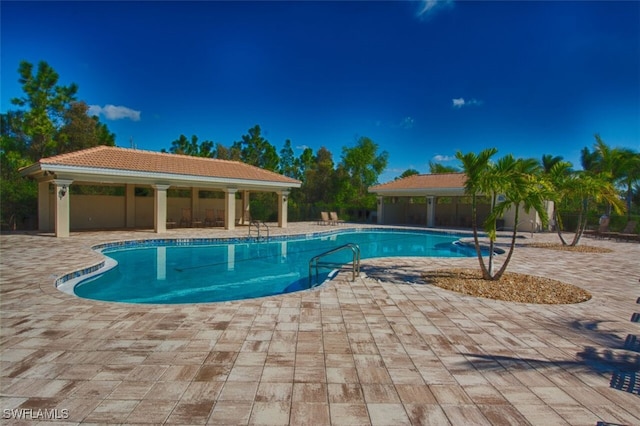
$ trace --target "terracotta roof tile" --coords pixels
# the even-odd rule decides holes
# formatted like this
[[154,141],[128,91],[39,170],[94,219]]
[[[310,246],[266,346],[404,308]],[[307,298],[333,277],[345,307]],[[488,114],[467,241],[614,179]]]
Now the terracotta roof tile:
[[396,190],[417,190],[427,188],[463,188],[465,183],[466,177],[465,173],[447,173],[443,174],[427,174],[413,175],[405,178],[374,186],[369,188],[369,192]]
[[252,180],[285,183],[300,184],[300,181],[266,170],[240,162],[140,150],[106,146],[99,146],[91,148],[41,159],[39,163],[43,165],[59,165],[142,172],[161,173],[196,176]]

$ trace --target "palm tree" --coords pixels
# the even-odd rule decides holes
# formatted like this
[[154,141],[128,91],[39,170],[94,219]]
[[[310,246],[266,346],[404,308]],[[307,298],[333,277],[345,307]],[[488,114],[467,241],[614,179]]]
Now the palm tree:
[[[457,153],[456,157],[462,162],[464,172],[468,175],[465,184],[465,191],[472,196],[472,222],[475,246],[481,268],[483,280],[499,280],[504,273],[512,257],[515,246],[520,207],[528,213],[532,207],[539,213],[544,225],[548,220],[544,202],[549,198],[549,186],[540,177],[540,163],[534,159],[516,159],[510,154],[503,157],[494,164],[488,161],[498,150],[490,149],[482,151],[479,156],[472,153],[466,154]],[[498,272],[494,274],[494,260],[492,255],[497,237],[497,220],[503,216],[509,209],[515,209],[515,222],[508,254]],[[484,224],[485,230],[489,238],[489,246],[488,267],[484,262],[479,245],[477,233],[477,221],[476,198],[480,193],[490,198],[491,212]]]
[[512,232],[509,250],[506,258],[498,272],[493,275],[492,279],[499,280],[505,272],[514,252],[517,235],[517,226],[519,222],[520,207],[528,214],[532,208],[540,215],[543,226],[547,226],[548,218],[545,203],[550,197],[550,188],[542,177],[540,165],[536,159],[515,159],[511,154],[498,161],[495,171],[500,177],[503,198],[492,210],[486,222],[486,229],[492,240],[496,238],[496,227],[497,219],[503,217],[508,210],[514,209],[514,227]]
[[586,228],[588,219],[587,213],[592,204],[607,203],[617,213],[622,213],[625,209],[624,203],[620,199],[614,186],[606,174],[596,174],[584,171],[570,172],[567,164],[558,163],[552,170],[548,178],[555,194],[554,203],[564,203],[578,206],[578,216],[577,225],[573,240],[569,245],[562,236],[563,227],[561,218],[556,209],[555,214],[557,222],[557,232],[563,245],[576,246]]
[[554,156],[550,154],[544,154],[542,157],[540,164],[542,168],[544,173],[549,173],[552,168],[557,164],[563,161],[563,157],[561,156]]
[[[629,216],[631,213],[631,195],[634,183],[640,179],[640,161],[638,152],[632,150],[627,148],[612,148],[605,143],[601,138],[599,134],[594,135],[596,141],[592,153],[586,146],[581,153],[581,159],[584,170],[609,180],[614,187],[617,185],[625,187],[627,203],[627,210]],[[607,214],[611,215],[612,204],[607,201]]]
[[630,219],[632,204],[633,186],[640,181],[640,153],[627,148],[619,149],[618,169],[619,183],[625,187],[625,195],[628,219]]
[[553,209],[553,218],[556,224],[556,231],[563,245],[567,245],[562,233],[564,226],[563,220],[558,206],[562,204],[566,204],[568,200],[573,193],[573,189],[570,180],[573,173],[572,164],[566,161],[559,161],[551,166],[547,171],[545,166],[543,177],[548,185],[552,190],[550,197],[554,204]]
[[[487,166],[480,178],[480,188],[482,193],[489,197],[490,209],[490,214],[484,224],[487,233],[489,238],[489,253],[493,253],[496,238],[497,224],[497,219],[503,216],[495,216],[495,210],[498,204],[498,198],[504,195],[509,187],[516,168],[516,159],[510,154],[501,158],[495,164],[491,163]],[[493,280],[493,256],[489,256],[488,267],[489,278]]]
[[489,148],[480,152],[479,156],[474,153],[463,154],[459,150],[456,154],[456,158],[462,163],[462,168],[466,176],[465,185],[465,193],[471,196],[471,202],[472,212],[471,217],[475,249],[481,267],[483,279],[491,279],[491,275],[484,264],[478,238],[477,213],[477,198],[482,190],[482,179],[489,165],[490,158],[497,153],[497,148]]

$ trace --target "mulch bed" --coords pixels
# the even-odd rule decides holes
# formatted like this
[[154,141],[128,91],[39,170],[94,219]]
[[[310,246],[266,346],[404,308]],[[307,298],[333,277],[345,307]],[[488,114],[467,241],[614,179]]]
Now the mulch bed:
[[426,283],[448,290],[472,296],[512,302],[540,304],[569,304],[585,302],[591,299],[591,294],[581,288],[551,279],[523,274],[507,272],[497,281],[483,280],[480,270],[460,269],[449,269],[423,273],[422,277]]

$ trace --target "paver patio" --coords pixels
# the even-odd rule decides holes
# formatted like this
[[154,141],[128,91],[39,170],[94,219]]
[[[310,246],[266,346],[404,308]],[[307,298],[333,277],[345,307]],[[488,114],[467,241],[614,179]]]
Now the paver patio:
[[[549,277],[587,289],[594,297],[588,302],[571,305],[541,305],[510,303],[460,295],[420,282],[420,271],[443,267],[477,267],[477,259],[412,258],[364,260],[361,277],[350,283],[350,273],[341,273],[332,281],[316,289],[285,295],[233,302],[167,306],[106,303],[79,299],[54,289],[55,277],[98,263],[102,257],[89,248],[101,242],[158,237],[150,231],[74,232],[69,239],[57,239],[42,233],[0,235],[0,403],[4,423],[19,424],[15,416],[25,416],[24,425],[49,416],[55,424],[153,423],[160,424],[361,425],[444,424],[465,425],[594,425],[599,422],[640,425],[639,373],[640,349],[633,336],[640,336],[640,303],[640,244],[588,239],[581,243],[610,248],[612,253],[574,253],[522,246],[517,248],[509,270]],[[246,236],[246,228],[230,232],[218,229],[171,229],[164,237]],[[273,233],[306,233],[330,229],[313,223],[291,223],[287,229],[274,228]],[[554,234],[527,235],[527,241],[557,241]]]

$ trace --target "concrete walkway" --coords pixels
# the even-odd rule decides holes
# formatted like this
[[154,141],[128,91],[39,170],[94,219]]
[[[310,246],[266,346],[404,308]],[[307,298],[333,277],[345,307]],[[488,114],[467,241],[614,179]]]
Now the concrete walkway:
[[[0,236],[0,405],[4,424],[34,423],[34,419],[59,424],[119,424],[394,425],[412,424],[459,425],[594,425],[602,423],[640,425],[640,322],[640,244],[584,238],[582,244],[611,248],[613,253],[586,254],[527,247],[527,242],[556,241],[556,235],[541,234],[521,240],[508,270],[550,277],[588,289],[594,296],[589,302],[572,305],[541,305],[509,303],[460,295],[422,283],[420,271],[446,267],[477,267],[477,259],[440,259],[414,258],[363,260],[363,276],[350,283],[350,273],[342,273],[330,283],[310,291],[243,301],[192,305],[148,306],[85,301],[54,289],[55,277],[99,263],[101,256],[89,248],[103,242],[158,237],[149,231],[77,232],[65,240],[37,234],[5,234]],[[173,229],[165,237],[246,236],[246,228],[231,233],[218,229]],[[272,227],[272,233],[308,233],[332,228],[311,223],[294,223],[286,230]]]

